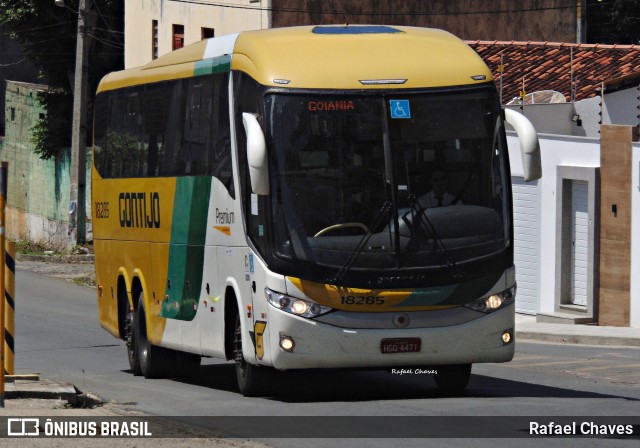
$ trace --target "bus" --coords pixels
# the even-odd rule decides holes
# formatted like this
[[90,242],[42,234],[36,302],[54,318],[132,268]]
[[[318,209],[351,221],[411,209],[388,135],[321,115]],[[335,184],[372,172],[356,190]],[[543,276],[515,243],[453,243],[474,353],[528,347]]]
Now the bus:
[[131,372],[148,378],[197,374],[203,356],[234,361],[239,391],[246,396],[270,393],[279,371],[301,369],[431,368],[439,390],[459,394],[466,388],[473,363],[504,362],[513,359],[516,282],[513,258],[513,226],[510,171],[505,132],[507,121],[518,133],[526,180],[541,177],[538,139],[530,122],[518,113],[501,108],[491,72],[476,53],[461,40],[442,30],[399,26],[335,25],[284,28],[243,32],[205,40],[153,60],[144,66],[106,75],[98,87],[95,104],[92,174],[92,208],[99,322],[105,330],[125,341]]

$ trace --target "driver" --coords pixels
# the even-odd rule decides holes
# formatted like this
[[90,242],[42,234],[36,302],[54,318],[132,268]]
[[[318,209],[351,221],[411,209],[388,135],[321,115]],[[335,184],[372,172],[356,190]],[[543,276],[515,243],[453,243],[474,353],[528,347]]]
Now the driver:
[[421,196],[418,200],[421,206],[427,208],[454,205],[463,203],[458,199],[454,195],[447,191],[447,176],[444,170],[439,169],[433,171],[431,179],[432,190]]

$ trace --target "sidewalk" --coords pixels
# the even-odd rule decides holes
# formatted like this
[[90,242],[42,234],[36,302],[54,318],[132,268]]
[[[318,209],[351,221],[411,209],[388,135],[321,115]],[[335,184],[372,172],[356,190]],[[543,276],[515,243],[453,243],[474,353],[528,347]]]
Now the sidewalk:
[[578,325],[543,323],[536,322],[536,316],[516,314],[516,341],[531,340],[545,342],[604,346],[640,347],[640,328],[614,327],[591,325]]

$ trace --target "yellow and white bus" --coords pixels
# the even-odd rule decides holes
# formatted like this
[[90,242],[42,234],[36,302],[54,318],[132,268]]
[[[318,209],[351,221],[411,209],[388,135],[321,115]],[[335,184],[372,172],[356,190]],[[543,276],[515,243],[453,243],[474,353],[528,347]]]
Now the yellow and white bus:
[[100,83],[96,98],[92,182],[95,257],[100,324],[109,332],[126,341],[132,373],[149,377],[185,374],[197,370],[202,356],[235,360],[239,390],[245,395],[269,393],[269,371],[316,368],[377,368],[434,366],[436,384],[445,392],[460,392],[467,386],[472,363],[509,361],[513,357],[515,280],[510,173],[504,126],[509,121],[520,134],[525,176],[530,179],[541,177],[536,133],[524,116],[501,109],[491,73],[476,53],[456,37],[439,30],[394,26],[317,26],[251,31],[205,40],[157,59],[142,67],[109,74]]

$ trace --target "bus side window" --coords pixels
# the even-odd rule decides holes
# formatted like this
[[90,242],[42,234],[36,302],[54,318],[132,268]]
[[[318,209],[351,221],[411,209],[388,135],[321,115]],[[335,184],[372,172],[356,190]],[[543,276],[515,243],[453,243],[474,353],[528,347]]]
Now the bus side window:
[[211,108],[212,108],[210,121],[211,125],[209,143],[207,146],[207,153],[212,166],[209,173],[218,179],[226,188],[232,198],[235,198],[232,167],[229,110],[228,85],[228,74],[220,74],[212,76]]
[[174,176],[216,176],[228,191],[231,197],[235,197],[231,160],[231,150],[228,91],[228,74],[224,73],[193,78],[167,81],[101,93],[96,100],[96,150],[95,165],[103,178]]
[[203,123],[203,116],[204,116],[202,104],[203,98],[203,87],[201,79],[188,79],[188,85],[187,89],[188,95],[186,112],[183,117],[183,137],[181,143],[180,157],[185,175],[199,175],[206,171],[205,161],[201,160],[204,150],[203,138],[201,129],[208,126],[210,123]]
[[146,172],[143,174],[148,177],[154,177],[163,174],[163,164],[165,144],[165,133],[168,125],[169,111],[167,110],[169,103],[169,91],[167,88],[167,83],[162,83],[146,87],[143,103],[144,111],[143,113],[144,133],[147,144],[146,165]]
[[94,141],[93,152],[94,164],[102,177],[108,177],[108,152],[106,149],[106,139],[108,126],[109,102],[110,92],[104,92],[96,96],[94,110],[95,117],[94,124]]
[[235,109],[234,113],[236,126],[237,152],[240,176],[241,194],[248,235],[260,253],[264,250],[265,240],[265,222],[268,213],[266,196],[253,195],[250,184],[246,150],[246,136],[242,121],[242,113],[245,112],[260,115],[261,111],[260,104],[261,99],[256,82],[245,74],[239,72],[234,75],[234,83]]

